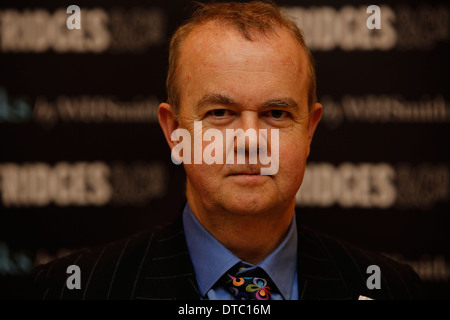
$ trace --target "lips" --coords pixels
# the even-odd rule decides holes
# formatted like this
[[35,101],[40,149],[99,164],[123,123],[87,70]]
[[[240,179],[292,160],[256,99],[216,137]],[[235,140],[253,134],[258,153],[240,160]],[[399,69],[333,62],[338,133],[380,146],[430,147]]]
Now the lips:
[[260,175],[260,169],[255,169],[253,170],[235,171],[234,171],[227,175],[230,175],[228,176],[243,175]]
[[235,175],[260,175],[260,174],[259,170],[258,172],[241,172],[229,174],[232,176]]
[[234,165],[229,167],[228,168],[228,176],[254,176],[261,175],[261,167],[258,165]]

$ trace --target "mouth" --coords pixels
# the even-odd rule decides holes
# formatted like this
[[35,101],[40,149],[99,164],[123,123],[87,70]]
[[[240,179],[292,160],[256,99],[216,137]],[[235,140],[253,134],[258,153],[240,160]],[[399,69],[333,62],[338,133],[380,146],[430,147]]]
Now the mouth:
[[234,176],[247,175],[252,176],[261,175],[260,172],[240,172],[238,173],[234,173],[230,174],[230,176]]
[[240,177],[255,178],[259,176],[263,176],[261,174],[261,167],[257,165],[248,165],[244,166],[240,166],[230,167],[227,176],[232,177]]
[[255,188],[260,188],[270,181],[272,177],[267,175],[261,175],[261,168],[258,166],[249,167],[233,168],[226,177],[237,187],[240,188],[246,188],[244,189],[251,188],[248,190]]
[[229,178],[244,179],[244,180],[253,181],[253,180],[258,181],[261,179],[269,177],[271,177],[272,176],[264,175],[263,175],[259,172],[236,172],[238,173],[233,173],[228,175]]

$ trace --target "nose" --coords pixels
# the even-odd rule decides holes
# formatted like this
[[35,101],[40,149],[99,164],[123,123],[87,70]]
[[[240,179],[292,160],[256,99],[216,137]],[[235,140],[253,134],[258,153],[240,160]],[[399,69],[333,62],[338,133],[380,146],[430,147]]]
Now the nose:
[[234,150],[237,155],[238,159],[248,158],[248,162],[245,163],[256,164],[257,162],[257,156],[259,148],[259,137],[258,139],[260,125],[258,112],[254,111],[243,111],[240,116],[240,118],[235,129],[236,133],[234,140]]
[[258,131],[259,125],[259,117],[258,112],[254,111],[243,111],[241,112],[240,121],[240,128],[241,128],[245,131],[248,129],[254,129],[254,130]]

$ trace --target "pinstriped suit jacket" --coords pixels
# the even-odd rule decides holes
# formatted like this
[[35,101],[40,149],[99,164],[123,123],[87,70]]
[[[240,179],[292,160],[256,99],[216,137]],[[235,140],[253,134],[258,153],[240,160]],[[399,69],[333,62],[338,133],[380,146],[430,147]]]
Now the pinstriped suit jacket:
[[[180,299],[192,300],[200,299],[195,275],[186,244],[181,217],[168,226],[137,234],[104,246],[78,252],[36,268],[32,293],[32,298],[37,299]],[[354,246],[299,226],[298,267],[300,299],[356,299],[361,295],[377,299],[407,299],[422,298],[420,279],[409,266],[398,263],[381,255],[364,251]],[[379,265],[381,272],[381,289],[367,289],[366,282],[369,276],[366,272],[368,265]],[[73,264],[79,266],[81,271],[81,289],[67,289],[66,280],[70,275],[66,273],[67,267]]]

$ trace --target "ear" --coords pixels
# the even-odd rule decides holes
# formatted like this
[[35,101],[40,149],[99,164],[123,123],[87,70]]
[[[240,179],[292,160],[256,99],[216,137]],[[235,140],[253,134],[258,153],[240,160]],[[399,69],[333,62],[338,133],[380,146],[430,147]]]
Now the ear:
[[309,113],[308,132],[309,145],[308,146],[308,157],[309,155],[311,142],[316,128],[321,118],[322,114],[323,106],[319,103],[315,103],[314,107],[313,108]]
[[171,138],[172,132],[179,127],[179,123],[177,118],[172,108],[172,106],[166,103],[160,103],[158,110],[158,119],[163,132],[171,150],[178,142],[176,141],[172,141]]

